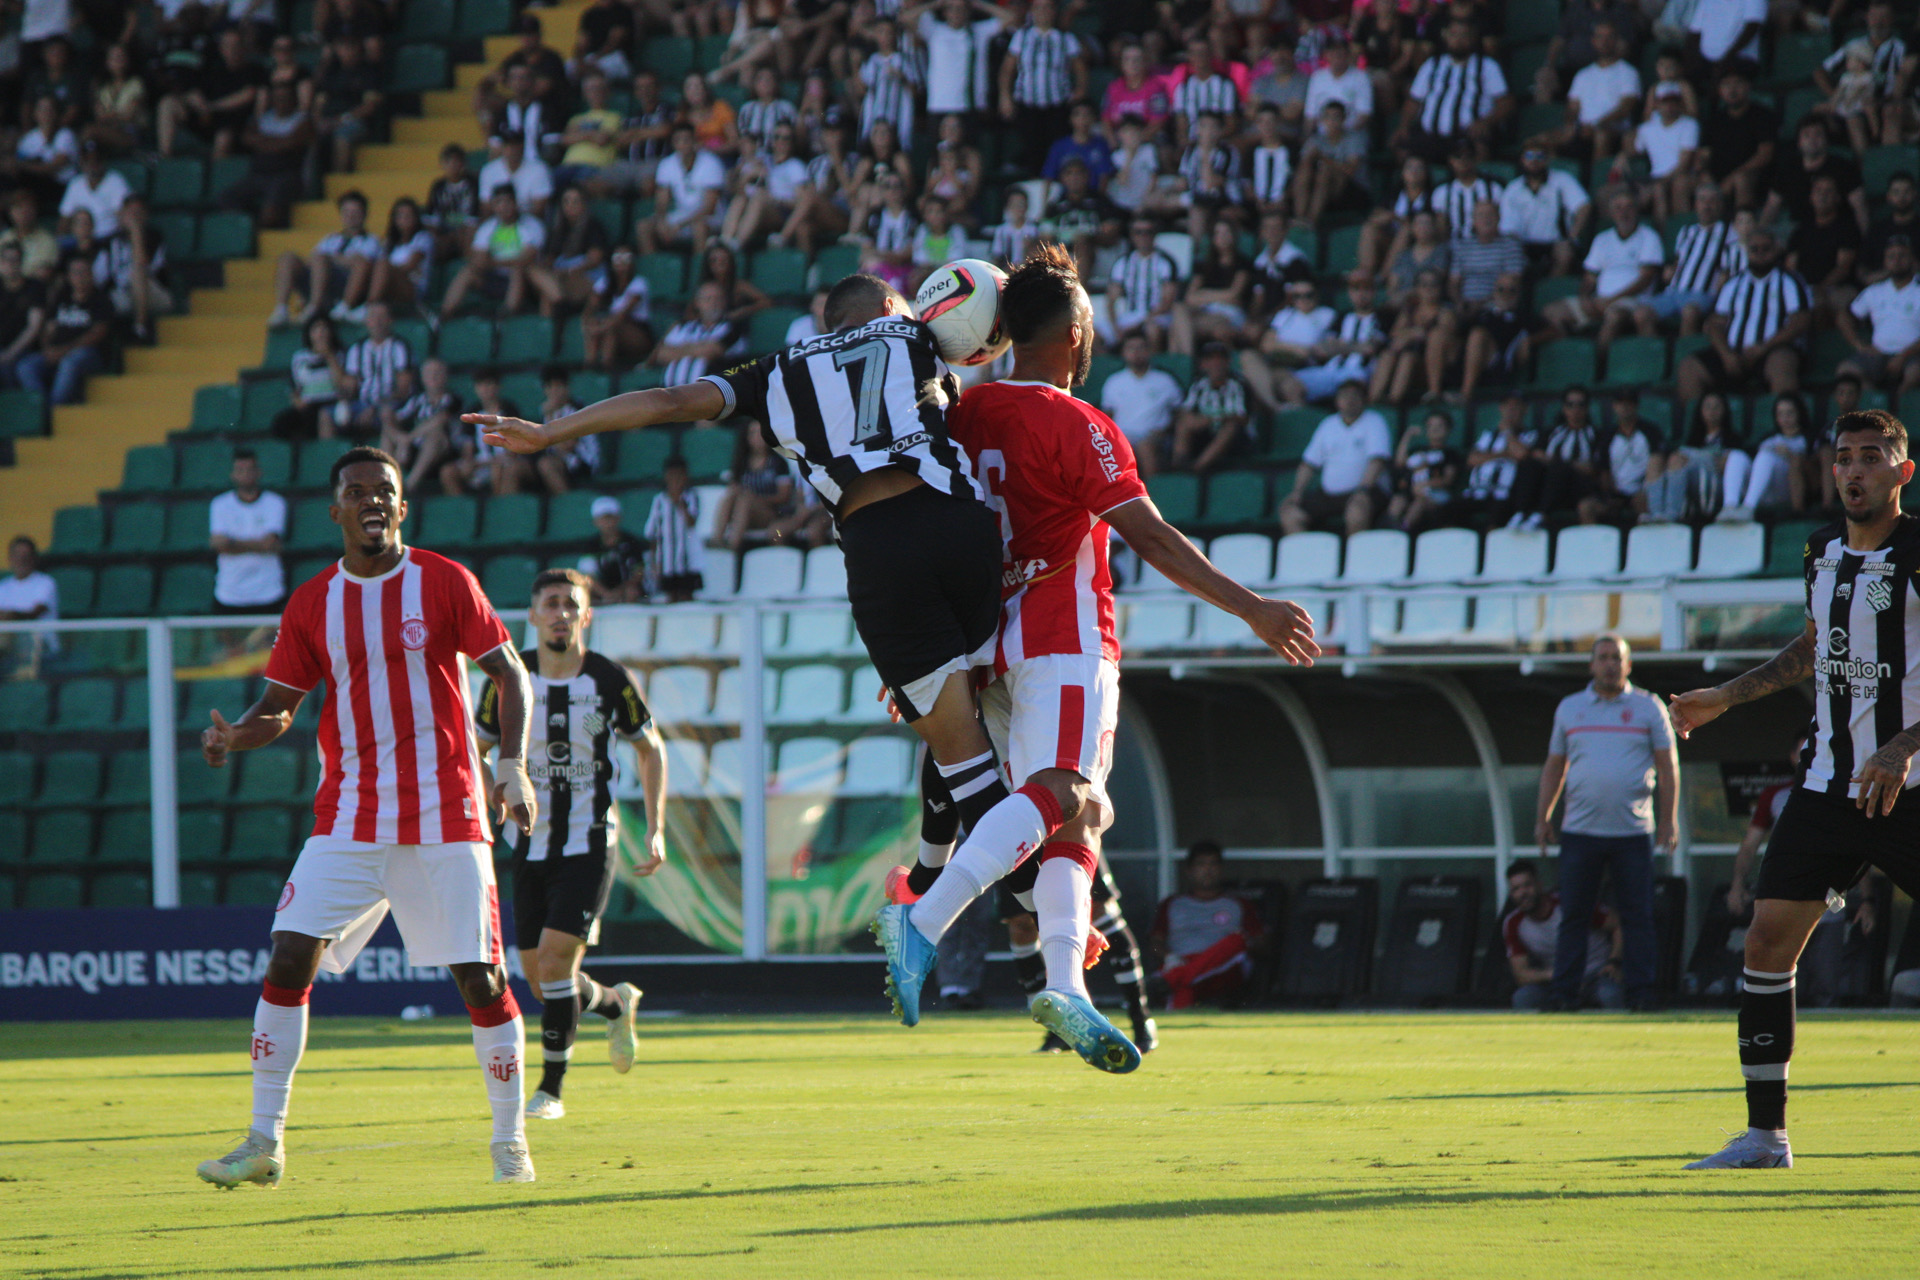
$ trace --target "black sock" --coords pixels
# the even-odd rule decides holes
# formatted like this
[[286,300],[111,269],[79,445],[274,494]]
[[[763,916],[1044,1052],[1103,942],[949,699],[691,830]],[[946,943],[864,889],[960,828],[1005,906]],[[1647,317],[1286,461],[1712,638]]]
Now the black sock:
[[1044,990],[1046,985],[1046,973],[1044,960],[1037,947],[1031,954],[1015,954],[1014,965],[1016,978],[1022,990],[1030,997]]
[[936,765],[937,771],[953,800],[960,821],[970,831],[975,828],[982,817],[1009,794],[993,754],[989,752],[970,760],[952,765]]
[[1115,981],[1126,999],[1130,1016],[1137,1028],[1148,1016],[1144,987],[1142,957],[1136,938],[1117,904],[1109,903],[1106,910],[1094,922],[1094,927],[1100,931],[1109,944],[1102,962],[1110,967]]
[[[909,890],[916,895],[924,895],[938,879],[958,837],[960,821],[960,812],[930,752],[923,746],[920,750],[921,831],[922,852],[909,871],[907,882]],[[930,856],[937,858],[936,862],[928,862]]]
[[583,972],[576,975],[575,988],[580,1008],[611,1020],[621,1017],[625,1011],[622,999],[613,989],[599,984]]
[[558,982],[541,984],[542,1007],[541,1030],[543,1073],[537,1089],[559,1098],[577,1032],[580,1014],[580,1004],[575,983],[563,980]]
[[1738,1023],[1739,1052],[1746,1088],[1750,1128],[1766,1130],[1784,1130],[1787,1095],[1787,1072],[1795,1035],[1795,971],[1768,973],[1745,969]]

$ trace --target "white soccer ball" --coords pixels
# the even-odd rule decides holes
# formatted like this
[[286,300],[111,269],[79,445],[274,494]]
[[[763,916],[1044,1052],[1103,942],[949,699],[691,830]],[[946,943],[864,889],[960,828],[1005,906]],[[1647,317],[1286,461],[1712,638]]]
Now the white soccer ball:
[[985,364],[999,357],[1011,345],[1000,322],[1000,294],[1006,280],[1005,272],[990,262],[972,258],[959,260],[939,267],[924,281],[913,303],[917,314],[931,328],[943,358],[952,366],[973,366]]

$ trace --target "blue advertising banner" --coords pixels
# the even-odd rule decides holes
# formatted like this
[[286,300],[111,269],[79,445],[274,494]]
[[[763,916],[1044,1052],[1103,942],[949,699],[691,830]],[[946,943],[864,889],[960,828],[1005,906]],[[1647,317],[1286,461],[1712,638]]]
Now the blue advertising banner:
[[[273,911],[265,907],[121,908],[0,911],[0,1022],[34,1020],[191,1018],[251,1018],[268,962]],[[432,1006],[441,1015],[461,1013],[461,999],[446,969],[411,967],[394,921],[389,916],[344,975],[321,971],[310,1002],[316,1015],[398,1016],[409,1007]],[[509,904],[502,903],[503,937],[513,937]],[[508,949],[510,971],[519,978],[518,954]],[[523,983],[515,982],[517,999],[530,999]]]

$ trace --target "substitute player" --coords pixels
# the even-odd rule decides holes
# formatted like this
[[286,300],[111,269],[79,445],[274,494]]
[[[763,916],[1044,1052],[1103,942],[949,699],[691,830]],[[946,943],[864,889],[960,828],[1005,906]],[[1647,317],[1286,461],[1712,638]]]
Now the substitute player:
[[[1092,366],[1093,309],[1068,252],[1051,244],[1039,248],[1011,273],[1002,291],[1001,319],[1014,344],[1012,378],[970,389],[950,418],[954,438],[965,448],[1004,526],[1011,578],[993,665],[1000,678],[983,694],[982,711],[1020,790],[977,825],[917,904],[883,906],[875,926],[887,954],[889,986],[904,1023],[913,1026],[938,939],[972,900],[1039,849],[1031,895],[1048,984],[1030,1004],[1035,1017],[1097,1068],[1124,1073],[1139,1065],[1139,1051],[1089,1003],[1081,972],[1100,834],[1113,820],[1105,788],[1118,714],[1118,646],[1107,552],[1108,525],[1175,584],[1245,620],[1257,636],[1290,662],[1309,663],[1318,652],[1307,613],[1292,603],[1261,598],[1218,572],[1186,538],[1163,520],[1148,497],[1126,437],[1107,416],[1070,395]],[[1002,813],[1024,803],[1037,814],[1014,829],[1020,840],[1011,850],[985,835]]]
[[[615,876],[619,811],[613,800],[611,743],[616,736],[634,747],[646,814],[646,855],[630,868],[638,876],[652,875],[665,861],[662,815],[666,784],[666,751],[631,671],[585,646],[592,619],[590,579],[573,569],[548,569],[535,576],[528,618],[538,642],[519,656],[531,673],[534,711],[530,719],[528,755],[538,808],[534,825],[517,839],[513,860],[513,898],[516,938],[525,974],[542,1001],[542,1079],[525,1107],[528,1118],[557,1119],[566,1114],[561,1091],[584,1009],[608,1020],[608,1052],[616,1073],[630,1071],[635,1055],[635,1012],[642,992],[630,982],[604,988],[581,970],[584,950],[596,941]],[[486,687],[474,723],[483,746],[482,771],[487,772],[486,756],[500,740],[500,705],[495,686]]]
[[1833,423],[1833,471],[1845,518],[1811,534],[1803,551],[1807,623],[1803,634],[1767,663],[1718,687],[1679,694],[1670,699],[1674,726],[1683,739],[1730,708],[1813,678],[1815,712],[1800,777],[1775,825],[1759,874],[1745,948],[1738,1040],[1750,1125],[1715,1154],[1686,1166],[1690,1169],[1791,1167],[1792,1157],[1785,1124],[1788,1066],[1795,1036],[1796,962],[1832,897],[1843,894],[1871,864],[1911,895],[1920,895],[1920,800],[1908,800],[1911,758],[1920,747],[1920,597],[1913,584],[1920,567],[1920,518],[1901,514],[1901,490],[1914,476],[1906,429],[1896,417],[1880,409],[1844,413]]
[[[468,1007],[493,1119],[491,1146],[496,1182],[534,1181],[521,1107],[524,1025],[506,978],[487,810],[504,808],[524,832],[536,821],[536,803],[524,763],[530,688],[526,671],[472,573],[457,563],[400,542],[407,511],[399,464],[383,451],[359,446],[342,454],[331,467],[331,517],[343,530],[343,558],[298,588],[288,601],[266,670],[267,690],[231,725],[215,710],[201,743],[208,765],[222,767],[232,753],[265,747],[286,731],[305,696],[325,681],[317,740],[324,767],[314,802],[315,827],[292,869],[276,910],[273,945],[252,1032],[253,1121],[246,1139],[230,1154],[198,1165],[200,1178],[228,1189],[245,1182],[275,1187],[283,1174],[285,1121],[292,1078],[306,1044],[309,993],[319,968],[344,973],[391,908],[414,967],[448,966]],[[461,655],[473,658],[492,681],[499,708],[502,765],[488,795],[481,790]]]

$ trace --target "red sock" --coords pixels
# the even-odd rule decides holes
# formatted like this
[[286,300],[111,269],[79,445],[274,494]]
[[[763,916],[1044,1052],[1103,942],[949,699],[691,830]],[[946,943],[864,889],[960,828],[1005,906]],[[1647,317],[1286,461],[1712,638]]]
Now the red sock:
[[502,992],[501,996],[488,1005],[479,1007],[469,1006],[470,1019],[476,1027],[493,1027],[503,1025],[520,1016],[520,1012],[510,987]]

